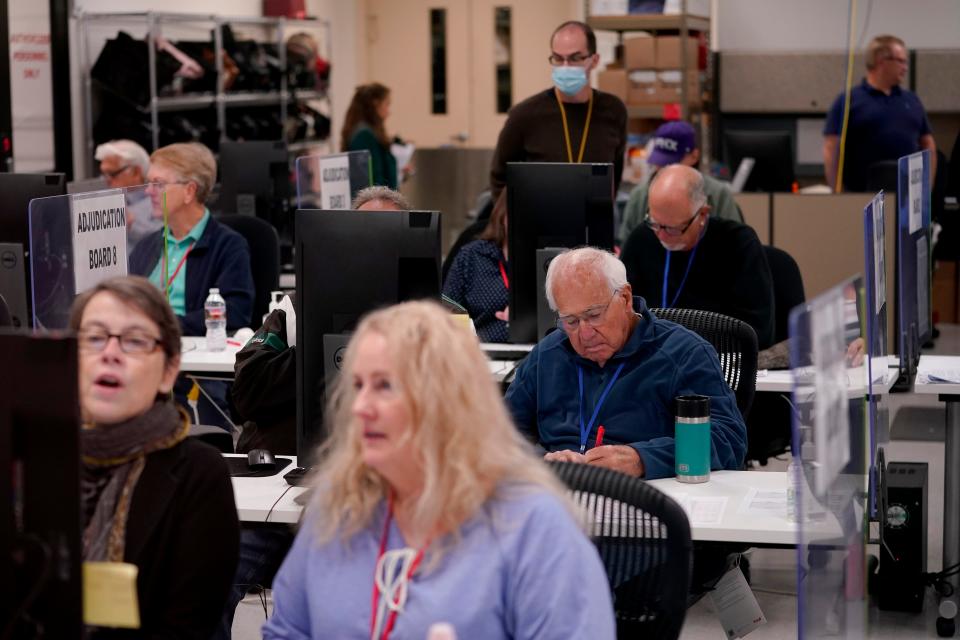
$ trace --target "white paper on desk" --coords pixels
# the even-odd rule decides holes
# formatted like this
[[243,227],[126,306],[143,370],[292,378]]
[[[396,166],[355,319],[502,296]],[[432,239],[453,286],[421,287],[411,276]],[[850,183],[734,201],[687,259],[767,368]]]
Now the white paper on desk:
[[739,507],[738,513],[743,515],[782,518],[787,517],[787,493],[786,489],[763,490],[751,488]]
[[716,497],[691,497],[684,498],[680,503],[687,515],[691,525],[716,525],[721,523],[722,521],[728,498],[726,496]]
[[931,383],[939,383],[960,384],[960,370],[941,369],[922,371],[918,376],[921,380]]

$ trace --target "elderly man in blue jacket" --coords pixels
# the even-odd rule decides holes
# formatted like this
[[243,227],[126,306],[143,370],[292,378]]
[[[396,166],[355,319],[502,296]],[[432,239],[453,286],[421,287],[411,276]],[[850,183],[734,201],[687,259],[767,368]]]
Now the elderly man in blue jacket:
[[[711,465],[713,469],[736,469],[742,466],[746,448],[746,429],[733,394],[723,377],[716,352],[708,342],[681,326],[654,317],[641,297],[633,297],[623,264],[610,252],[587,247],[564,252],[550,263],[546,280],[546,295],[551,308],[557,312],[559,329],[538,343],[521,366],[505,398],[518,426],[546,450],[545,459],[600,465],[635,476],[651,479],[674,476],[674,436],[673,399],[679,395],[699,394],[711,397]],[[597,430],[602,425],[605,431],[602,445],[596,445]]]

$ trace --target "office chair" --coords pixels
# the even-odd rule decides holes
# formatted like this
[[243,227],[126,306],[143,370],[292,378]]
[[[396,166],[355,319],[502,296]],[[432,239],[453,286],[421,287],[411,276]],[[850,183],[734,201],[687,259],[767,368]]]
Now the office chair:
[[597,548],[607,573],[614,601],[618,638],[640,638],[675,640],[680,634],[686,611],[692,564],[692,544],[690,527],[685,513],[676,502],[640,479],[598,466],[561,462],[547,463],[571,492],[574,502],[584,509],[592,539]]
[[737,319],[717,313],[698,310],[671,308],[667,309],[655,308],[650,310],[659,318],[679,324],[701,336],[714,347],[718,355],[724,379],[735,394],[738,408],[745,419],[749,414],[756,388],[757,358],[758,350],[756,334],[748,324]]
[[279,238],[276,230],[269,222],[253,216],[233,214],[221,214],[217,220],[239,233],[245,238],[249,246],[251,259],[251,270],[253,277],[255,290],[251,324],[252,328],[260,326],[263,316],[267,313],[270,297],[270,292],[279,288],[280,261],[280,251]]
[[[791,412],[788,393],[762,393],[755,396],[750,415],[746,419],[748,439],[746,460],[755,460],[765,466],[769,458],[779,455],[789,450],[791,446]],[[801,273],[796,262],[789,253],[772,246],[763,246],[773,280],[775,315],[774,343],[779,343],[788,338],[788,320],[790,311],[806,301]]]

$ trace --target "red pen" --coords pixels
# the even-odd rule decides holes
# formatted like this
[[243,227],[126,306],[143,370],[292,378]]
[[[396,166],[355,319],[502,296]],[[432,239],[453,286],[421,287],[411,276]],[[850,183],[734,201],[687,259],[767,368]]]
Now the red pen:
[[602,446],[604,433],[605,431],[604,427],[601,425],[598,427],[596,439],[595,446],[596,447]]

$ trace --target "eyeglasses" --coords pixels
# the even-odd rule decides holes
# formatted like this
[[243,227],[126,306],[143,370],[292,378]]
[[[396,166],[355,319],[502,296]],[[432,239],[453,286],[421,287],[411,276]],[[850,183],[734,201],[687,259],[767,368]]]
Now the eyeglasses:
[[891,56],[886,56],[885,60],[893,61],[899,64],[899,65],[908,66],[909,62],[908,59]]
[[569,332],[573,332],[579,329],[580,323],[583,322],[589,326],[594,328],[602,324],[607,310],[617,296],[620,290],[616,289],[610,299],[606,304],[598,305],[591,307],[579,314],[572,314],[564,316],[558,316],[556,324],[559,329]]
[[686,224],[679,226],[662,225],[652,220],[648,215],[643,221],[646,226],[655,232],[662,231],[665,235],[675,237],[680,236],[686,232],[700,214],[701,210],[699,207],[692,217],[688,220]]
[[169,185],[183,185],[188,184],[192,181],[182,180],[167,181],[157,180],[152,180],[147,183],[147,187],[152,187],[158,190],[162,190],[166,189]]
[[113,171],[105,171],[101,169],[102,175],[109,179],[113,179],[117,177],[131,168],[131,165],[125,165]]
[[159,339],[139,331],[131,331],[120,334],[113,334],[101,329],[87,329],[78,332],[78,344],[80,349],[89,352],[102,352],[112,338],[117,338],[121,349],[125,353],[131,355],[143,355],[153,353],[161,343]]
[[553,53],[548,57],[549,63],[554,66],[560,66],[565,64],[572,65],[580,65],[591,58],[593,54],[576,52],[568,56],[563,56],[559,54]]

